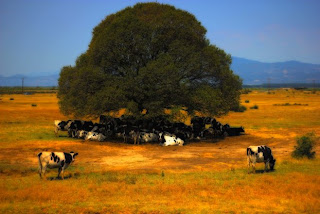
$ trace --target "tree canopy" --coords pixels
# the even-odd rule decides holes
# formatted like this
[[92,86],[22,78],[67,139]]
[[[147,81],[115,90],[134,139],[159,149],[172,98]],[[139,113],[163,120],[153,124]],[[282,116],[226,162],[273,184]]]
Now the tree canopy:
[[78,57],[74,66],[66,66],[61,69],[58,95],[61,112],[66,115],[83,116],[97,116],[106,112],[123,108],[130,114],[138,116],[143,112],[151,116],[164,115],[164,109],[182,107],[192,114],[197,111],[211,116],[224,115],[232,108],[239,105],[240,90],[242,86],[242,80],[230,70],[231,57],[221,49],[211,44],[205,36],[206,30],[192,14],[169,5],[156,3],[139,3],[132,7],[128,7],[114,14],[109,15],[98,25],[93,29],[93,35],[87,51]]

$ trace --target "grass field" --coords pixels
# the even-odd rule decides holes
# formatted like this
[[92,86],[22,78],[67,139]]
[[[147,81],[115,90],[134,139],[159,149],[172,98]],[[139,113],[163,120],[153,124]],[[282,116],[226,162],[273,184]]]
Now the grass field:
[[[296,137],[312,132],[320,137],[320,92],[312,93],[307,91],[279,90],[268,92],[260,90],[241,95],[241,104],[247,107],[247,111],[240,113],[233,112],[217,120],[223,123],[228,123],[232,126],[245,126],[246,135],[228,138],[212,142],[191,142],[182,147],[162,147],[155,144],[133,145],[114,142],[97,143],[67,138],[64,132],[57,139],[54,135],[53,120],[58,119],[68,119],[59,112],[56,95],[52,93],[36,93],[32,95],[5,94],[0,97],[0,213],[311,213],[320,213],[320,162],[318,157],[320,153],[319,143],[315,146],[316,158],[312,160],[305,159],[297,160],[290,157],[296,143]],[[37,170],[37,153],[44,151],[77,151],[79,155],[74,164],[65,171],[66,180],[56,180],[57,169],[48,171],[48,180],[40,180]],[[246,146],[263,144],[270,146],[277,161],[274,172],[263,173],[264,164],[257,165],[257,174],[247,174],[246,161]],[[249,109],[255,105],[259,108]]]

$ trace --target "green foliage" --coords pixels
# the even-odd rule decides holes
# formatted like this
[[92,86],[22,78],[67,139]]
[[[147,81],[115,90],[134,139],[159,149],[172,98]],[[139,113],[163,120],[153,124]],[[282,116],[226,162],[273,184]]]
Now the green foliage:
[[240,105],[236,107],[231,109],[232,111],[237,112],[243,112],[247,110],[246,106],[242,105]]
[[253,105],[255,106],[250,107],[250,109],[258,109],[259,108],[258,105]]
[[74,67],[70,66],[63,67],[60,74],[58,95],[60,108],[65,115],[85,116],[89,115],[96,116],[112,110],[124,108],[131,114],[138,116],[144,111],[150,117],[164,114],[164,109],[184,107],[192,114],[197,110],[209,115],[219,115],[226,114],[233,106],[238,106],[242,81],[230,68],[231,56],[209,42],[205,36],[206,30],[192,14],[169,5],[154,3],[139,3],[134,6],[130,7],[108,16],[93,30],[93,36],[87,51],[79,56]]
[[316,152],[312,151],[316,141],[316,137],[314,133],[313,132],[297,138],[297,146],[295,146],[295,150],[292,153],[292,157],[296,158],[300,158],[305,157],[310,158],[308,159],[314,158]]
[[249,103],[250,101],[249,100],[245,100],[245,103]]

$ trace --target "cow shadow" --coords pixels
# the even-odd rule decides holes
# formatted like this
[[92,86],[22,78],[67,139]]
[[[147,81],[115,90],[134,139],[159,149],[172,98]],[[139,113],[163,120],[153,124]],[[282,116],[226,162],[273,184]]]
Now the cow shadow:
[[271,173],[275,172],[275,169],[266,171],[263,169],[259,169],[255,171],[255,174],[262,174],[267,173]]
[[[64,175],[64,180],[66,180],[74,178],[76,179],[80,177],[80,173],[71,173],[73,174],[69,174],[65,176]],[[50,181],[57,180],[63,180],[61,176],[57,177],[47,177],[46,179]]]
[[56,137],[59,138],[65,138],[63,139],[67,138],[71,138],[68,136],[64,135],[60,135]]

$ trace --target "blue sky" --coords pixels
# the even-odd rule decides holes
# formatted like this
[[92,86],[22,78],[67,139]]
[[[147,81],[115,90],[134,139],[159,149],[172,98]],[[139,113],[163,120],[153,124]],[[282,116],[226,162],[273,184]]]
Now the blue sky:
[[[223,49],[230,55],[265,62],[277,62],[293,60],[311,63],[320,64],[320,1],[315,0],[195,0],[158,0],[158,2],[170,4],[194,14],[207,30],[207,37],[211,43]],[[91,30],[110,14],[142,1],[128,0],[16,0],[0,0],[0,75],[9,76],[17,74],[32,75],[58,73],[63,66],[74,65],[76,58],[82,53],[86,51],[91,40]]]

